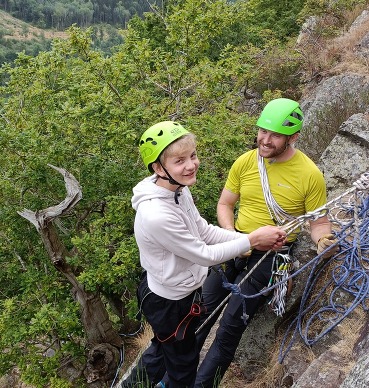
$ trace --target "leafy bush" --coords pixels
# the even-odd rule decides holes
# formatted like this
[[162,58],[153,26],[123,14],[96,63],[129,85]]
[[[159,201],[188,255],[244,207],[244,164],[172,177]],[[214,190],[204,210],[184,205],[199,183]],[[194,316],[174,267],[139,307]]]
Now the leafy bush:
[[[262,104],[274,95],[295,96],[298,80],[295,75],[299,58],[289,43],[275,38],[277,34],[249,22],[253,17],[252,12],[262,3],[241,1],[233,4],[220,0],[212,2],[188,0],[170,2],[167,15],[150,15],[142,21],[135,19],[124,33],[124,41],[107,56],[94,48],[91,28],[84,31],[75,26],[69,28],[69,40],[54,40],[51,49],[33,57],[22,52],[14,62],[1,67],[0,108],[1,112],[0,143],[2,150],[0,161],[0,197],[3,205],[0,214],[0,228],[3,241],[0,245],[1,279],[5,285],[1,298],[0,328],[4,334],[0,339],[2,373],[18,364],[25,379],[35,385],[57,384],[56,364],[71,360],[83,363],[86,351],[86,334],[79,319],[80,313],[71,294],[71,286],[52,264],[35,229],[16,213],[24,208],[38,210],[57,204],[65,198],[65,187],[59,175],[49,168],[48,164],[64,168],[75,176],[82,186],[83,198],[68,216],[62,217],[56,224],[60,238],[66,249],[67,263],[85,289],[100,295],[116,331],[130,329],[135,287],[140,271],[137,248],[133,235],[134,213],[130,205],[132,187],[147,174],[139,157],[137,143],[142,131],[154,123],[166,119],[177,119],[197,135],[201,165],[198,184],[191,190],[200,211],[209,222],[216,223],[216,203],[230,167],[237,157],[251,147],[255,135],[254,122]],[[245,109],[246,102],[242,90],[247,84],[256,91],[254,115]],[[46,347],[56,352],[48,359],[44,354]],[[252,40],[248,43],[241,39],[246,32]],[[153,32],[161,30],[160,34],[153,37]]]

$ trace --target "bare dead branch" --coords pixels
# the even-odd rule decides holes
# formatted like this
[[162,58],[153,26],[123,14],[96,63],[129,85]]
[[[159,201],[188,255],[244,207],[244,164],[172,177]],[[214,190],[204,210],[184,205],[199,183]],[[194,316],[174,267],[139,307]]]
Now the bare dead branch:
[[79,183],[73,175],[64,169],[49,164],[47,165],[62,174],[64,178],[67,195],[64,200],[57,205],[40,210],[33,211],[26,209],[17,213],[32,223],[36,227],[37,231],[45,228],[51,221],[57,217],[64,215],[70,212],[74,207],[82,198],[82,191],[81,187]]

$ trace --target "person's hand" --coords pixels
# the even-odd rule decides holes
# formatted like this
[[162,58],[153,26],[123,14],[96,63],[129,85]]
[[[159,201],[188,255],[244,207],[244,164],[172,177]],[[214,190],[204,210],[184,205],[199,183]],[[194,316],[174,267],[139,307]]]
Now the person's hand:
[[321,257],[325,259],[330,257],[337,253],[339,249],[338,245],[332,246],[333,245],[337,243],[337,239],[335,238],[333,234],[325,234],[319,238],[317,245],[317,254],[320,254],[325,250],[330,247],[332,248],[326,251]]
[[269,226],[260,227],[256,230],[252,232],[248,235],[249,240],[252,247],[262,251],[273,250],[277,250],[281,248],[284,244],[286,240],[286,232],[278,227],[269,225]]
[[353,186],[360,190],[364,190],[369,189],[369,172],[365,172],[367,173],[362,174],[358,180],[353,183]]

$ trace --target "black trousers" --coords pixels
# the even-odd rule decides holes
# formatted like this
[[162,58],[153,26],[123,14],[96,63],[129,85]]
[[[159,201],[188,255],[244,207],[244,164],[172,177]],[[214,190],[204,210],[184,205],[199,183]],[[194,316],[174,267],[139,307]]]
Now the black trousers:
[[[204,359],[201,364],[197,374],[195,388],[213,388],[218,386],[223,376],[233,359],[241,338],[246,328],[245,322],[242,317],[243,313],[243,298],[238,295],[232,295],[229,299],[224,311],[217,330],[215,338]],[[265,257],[252,274],[241,286],[241,293],[245,295],[253,295],[259,293],[262,288],[268,285],[271,276],[274,253]],[[222,287],[223,280],[220,275],[212,271],[205,282],[203,289],[203,295],[207,308],[211,311],[218,306],[230,292]],[[237,284],[242,280],[249,270],[253,268],[254,266],[265,253],[260,251],[254,250],[249,258],[247,262],[247,270],[240,267],[241,259],[228,262],[225,273],[229,282]],[[262,296],[254,298],[246,298],[246,313],[248,316],[248,322],[252,319],[259,307],[266,299]],[[206,336],[211,328],[206,327],[204,333],[199,332],[199,338],[207,337]],[[220,310],[215,318],[214,316],[212,320],[217,319],[221,312]]]
[[195,297],[195,292],[180,300],[170,300],[159,296],[149,290],[146,276],[142,279],[138,289],[138,298],[142,311],[153,330],[155,335],[151,342],[149,348],[144,351],[138,362],[136,367],[131,372],[129,377],[123,382],[122,387],[148,387],[153,386],[160,381],[167,371],[170,386],[181,388],[192,388],[195,380],[199,359],[199,349],[196,342],[195,331],[199,321],[198,317],[193,317],[188,326],[183,340],[176,340],[173,335],[179,324],[189,313]]

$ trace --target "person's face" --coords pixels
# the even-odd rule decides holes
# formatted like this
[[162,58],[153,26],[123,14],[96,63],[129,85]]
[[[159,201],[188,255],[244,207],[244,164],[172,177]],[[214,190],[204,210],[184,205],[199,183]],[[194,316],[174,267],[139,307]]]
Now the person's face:
[[[196,145],[193,140],[185,139],[181,139],[171,145],[169,152],[166,153],[163,164],[173,179],[185,186],[193,186],[196,182],[196,177],[200,162],[197,156]],[[166,174],[163,170],[161,174]]]
[[257,139],[257,144],[260,156],[266,158],[270,158],[274,159],[283,154],[286,150],[288,146],[290,140],[290,136],[285,135],[274,132],[261,128],[259,128]]

